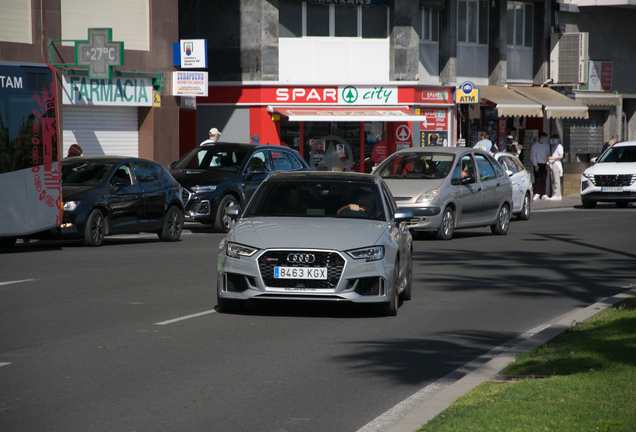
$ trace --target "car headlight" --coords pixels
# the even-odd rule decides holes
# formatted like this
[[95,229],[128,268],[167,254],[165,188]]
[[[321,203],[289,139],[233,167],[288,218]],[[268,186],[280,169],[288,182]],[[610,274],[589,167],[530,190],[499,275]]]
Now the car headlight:
[[64,202],[63,206],[63,210],[66,211],[74,211],[79,205],[81,201],[67,201],[69,202]]
[[227,246],[227,250],[226,255],[235,258],[240,258],[240,256],[245,256],[247,257],[251,256],[258,251],[258,249],[244,245],[239,244],[231,242],[228,242]]
[[218,187],[215,185],[211,186],[194,186],[192,187],[192,191],[195,193],[206,193],[216,191],[214,190]]
[[430,202],[436,199],[439,195],[439,189],[435,189],[435,190],[428,191],[419,196],[416,201],[418,203],[423,203]]
[[384,258],[384,246],[371,246],[373,247],[368,247],[354,250],[350,251],[346,251],[348,255],[355,259],[366,259],[367,262],[380,260]]

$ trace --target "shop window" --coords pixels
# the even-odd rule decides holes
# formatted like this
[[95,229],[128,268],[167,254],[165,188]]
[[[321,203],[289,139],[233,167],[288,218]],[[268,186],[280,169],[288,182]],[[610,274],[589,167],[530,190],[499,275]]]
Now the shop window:
[[368,38],[388,38],[388,7],[382,7],[344,6],[316,4],[295,0],[279,0],[279,37],[283,38],[296,37],[345,37]]
[[458,29],[457,36],[460,43],[488,45],[488,1],[460,0],[457,5],[458,17]]

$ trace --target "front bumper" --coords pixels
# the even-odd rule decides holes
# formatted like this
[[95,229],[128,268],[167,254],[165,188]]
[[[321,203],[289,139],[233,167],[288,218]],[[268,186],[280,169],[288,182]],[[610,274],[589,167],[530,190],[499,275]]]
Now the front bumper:
[[[370,262],[355,260],[344,253],[338,251],[277,249],[260,251],[252,257],[231,258],[220,251],[217,284],[218,295],[223,298],[244,299],[308,300],[317,301],[346,301],[358,303],[373,303],[388,302],[390,297],[393,266],[388,263],[386,259]],[[276,265],[298,267],[327,268],[328,276],[327,280],[273,279],[273,269]],[[299,252],[323,256],[312,265],[295,265],[284,262],[284,257],[291,253]]]
[[[602,182],[595,178],[595,182],[585,176],[581,176],[580,187],[581,200],[601,202],[616,202],[620,201],[627,202],[636,202],[636,175],[627,179],[622,179],[619,181],[613,181],[609,184],[606,178],[604,182]],[[597,178],[601,176],[593,176]],[[618,177],[620,176],[610,176],[612,177]],[[605,177],[611,177],[609,176],[602,176]]]
[[218,200],[216,194],[194,194],[183,187],[182,196],[185,210],[184,213],[184,219],[188,222],[214,223],[216,218],[216,214],[218,206]]

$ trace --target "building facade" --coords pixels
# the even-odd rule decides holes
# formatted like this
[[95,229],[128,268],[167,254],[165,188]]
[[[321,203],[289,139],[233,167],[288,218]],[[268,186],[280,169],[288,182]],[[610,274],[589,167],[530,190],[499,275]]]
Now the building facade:
[[[178,158],[178,108],[175,97],[171,96],[169,81],[175,69],[172,60],[172,43],[178,40],[178,3],[170,0],[112,0],[108,2],[93,0],[63,0],[48,2],[41,0],[0,0],[0,60],[20,62],[49,63],[55,65],[58,84],[58,95],[64,157],[71,144],[78,143],[86,155],[109,154],[137,156],[158,161],[165,165]],[[110,68],[110,77],[94,79],[80,58],[76,62],[75,41],[84,41],[92,45],[89,29],[111,29],[96,33],[106,48],[123,41],[123,60]],[[95,58],[102,58],[95,52]]]

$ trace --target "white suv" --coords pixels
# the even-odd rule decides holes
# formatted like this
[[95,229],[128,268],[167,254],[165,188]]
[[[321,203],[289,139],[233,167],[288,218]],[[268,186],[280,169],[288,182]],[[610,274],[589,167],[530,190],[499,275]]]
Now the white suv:
[[615,202],[618,207],[626,207],[629,202],[636,202],[636,141],[618,143],[606,150],[595,162],[592,158],[593,166],[585,170],[581,177],[580,184],[580,191],[583,208],[594,208],[597,202]]

